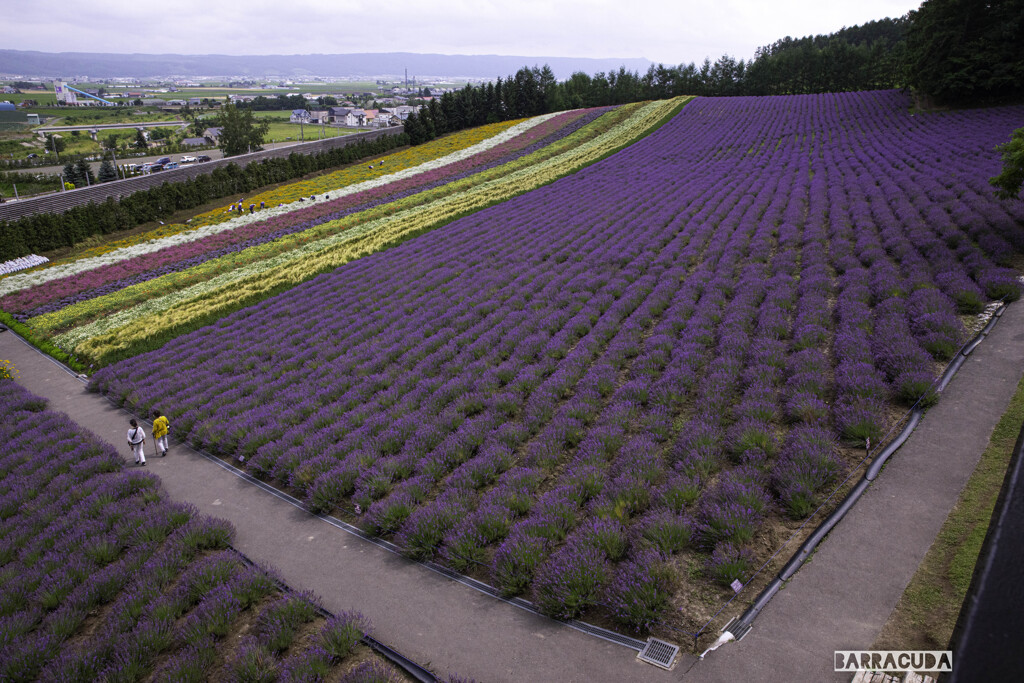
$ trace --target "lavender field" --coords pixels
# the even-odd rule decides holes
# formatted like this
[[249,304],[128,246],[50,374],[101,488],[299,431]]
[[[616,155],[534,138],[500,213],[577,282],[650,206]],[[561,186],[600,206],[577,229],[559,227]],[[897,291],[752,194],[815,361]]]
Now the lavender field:
[[357,645],[370,626],[358,613],[322,617],[316,596],[284,592],[271,572],[249,564],[229,546],[234,531],[227,522],[199,515],[192,506],[164,501],[157,476],[127,471],[118,452],[7,378],[0,378],[0,438],[4,444],[0,473],[0,680],[69,682],[158,680],[167,681],[339,680],[344,681],[393,680],[399,673],[382,659],[369,656],[367,648]]
[[996,200],[986,180],[1000,170],[996,148],[1024,118],[1022,107],[911,115],[908,99],[893,91],[788,97],[696,99],[656,133],[582,171],[386,251],[367,256],[145,354],[97,371],[91,386],[143,415],[158,407],[170,416],[177,438],[242,463],[250,472],[299,494],[317,511],[334,513],[390,539],[414,558],[436,560],[531,600],[552,617],[607,617],[634,630],[698,627],[779,546],[780,531],[807,517],[907,406],[936,400],[931,381],[968,336],[974,316],[995,299],[1017,299],[1024,234],[1023,203]]

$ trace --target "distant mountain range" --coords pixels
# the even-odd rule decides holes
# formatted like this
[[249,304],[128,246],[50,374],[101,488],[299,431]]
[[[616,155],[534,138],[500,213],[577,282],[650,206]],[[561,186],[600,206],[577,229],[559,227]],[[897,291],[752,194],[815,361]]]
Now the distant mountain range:
[[209,55],[81,53],[77,52],[47,53],[34,51],[0,50],[0,74],[15,75],[30,78],[69,78],[79,76],[98,78],[130,77],[134,78],[232,76],[255,78],[299,78],[311,76],[403,76],[407,69],[409,77],[461,77],[495,79],[513,74],[523,66],[550,66],[558,79],[565,79],[577,70],[592,75],[598,72],[616,71],[623,67],[630,71],[645,72],[652,63],[645,58],[609,59],[481,55],[457,55],[398,53],[377,53],[243,56]]

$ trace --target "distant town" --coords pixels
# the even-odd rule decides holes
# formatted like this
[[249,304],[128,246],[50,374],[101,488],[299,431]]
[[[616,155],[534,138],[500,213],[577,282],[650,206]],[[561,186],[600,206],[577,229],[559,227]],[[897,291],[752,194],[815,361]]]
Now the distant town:
[[[299,80],[238,77],[95,78],[84,75],[45,78],[24,74],[0,74],[0,167],[18,174],[0,173],[0,198],[13,199],[64,189],[68,182],[68,163],[87,163],[71,182],[78,185],[173,168],[172,164],[158,162],[166,156],[179,155],[174,163],[189,163],[192,159],[219,158],[220,128],[217,118],[227,104],[251,113],[255,120],[269,124],[263,143],[267,148],[401,125],[409,116],[442,95],[483,81],[409,76],[362,79],[344,77],[310,77]],[[103,175],[102,161],[110,160],[114,172]]]

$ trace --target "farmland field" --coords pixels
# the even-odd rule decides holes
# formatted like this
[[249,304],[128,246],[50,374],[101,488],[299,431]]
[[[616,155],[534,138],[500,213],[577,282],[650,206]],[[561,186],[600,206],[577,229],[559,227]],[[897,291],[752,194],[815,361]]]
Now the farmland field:
[[[533,602],[553,617],[606,617],[629,629],[697,629],[771,554],[858,462],[868,439],[876,445],[906,406],[936,400],[931,383],[991,301],[1017,299],[1024,221],[1021,203],[997,201],[986,180],[1000,169],[996,150],[1024,115],[1022,107],[911,115],[901,94],[887,92],[764,98],[696,99],[666,121],[680,103],[655,103],[525,123],[492,149],[476,148],[457,164],[397,180],[379,176],[313,204],[281,203],[272,218],[211,218],[213,258],[195,264],[204,237],[87,265],[69,263],[0,281],[0,306],[61,346],[100,366],[91,386],[143,415],[157,404],[171,415],[177,435],[305,498],[312,509],[336,514],[390,539],[413,558],[438,560]],[[245,250],[219,252],[235,234]]]

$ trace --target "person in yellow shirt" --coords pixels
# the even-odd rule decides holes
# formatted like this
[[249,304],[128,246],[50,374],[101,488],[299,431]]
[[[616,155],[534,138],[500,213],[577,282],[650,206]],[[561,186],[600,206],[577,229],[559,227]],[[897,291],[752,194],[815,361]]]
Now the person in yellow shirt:
[[170,426],[167,418],[161,414],[160,410],[154,410],[153,434],[156,444],[157,453],[162,457],[166,456],[168,449],[168,441],[167,439]]

